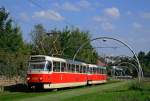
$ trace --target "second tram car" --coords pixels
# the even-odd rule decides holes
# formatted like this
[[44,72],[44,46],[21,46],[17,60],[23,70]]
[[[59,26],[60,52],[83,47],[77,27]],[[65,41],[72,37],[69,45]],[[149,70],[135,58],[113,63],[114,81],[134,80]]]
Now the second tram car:
[[107,67],[102,67],[92,64],[87,64],[83,62],[75,61],[59,58],[47,56],[41,55],[35,55],[30,57],[29,66],[27,73],[27,83],[30,88],[42,88],[47,89],[60,88],[69,87],[80,86],[90,84],[94,84],[105,83],[107,79],[106,68]]

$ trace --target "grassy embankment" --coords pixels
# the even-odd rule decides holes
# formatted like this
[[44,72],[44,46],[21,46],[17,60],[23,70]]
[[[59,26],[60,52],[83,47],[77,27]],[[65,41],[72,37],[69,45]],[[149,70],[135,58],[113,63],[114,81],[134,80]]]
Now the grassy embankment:
[[57,92],[48,91],[40,92],[12,92],[6,91],[2,93],[0,93],[0,101],[39,101],[150,101],[150,82],[142,82],[142,83],[140,86],[137,82],[129,81],[125,81],[121,82],[111,83],[99,85],[84,87],[83,87],[72,89],[61,90]]

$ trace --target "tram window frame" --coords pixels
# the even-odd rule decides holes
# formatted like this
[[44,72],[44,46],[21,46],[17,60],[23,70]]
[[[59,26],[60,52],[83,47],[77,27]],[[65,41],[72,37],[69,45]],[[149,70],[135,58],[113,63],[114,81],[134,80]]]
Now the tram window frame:
[[[60,62],[56,61],[53,61],[53,71],[56,72],[60,72],[61,68],[60,70]],[[56,66],[55,64],[56,62]]]

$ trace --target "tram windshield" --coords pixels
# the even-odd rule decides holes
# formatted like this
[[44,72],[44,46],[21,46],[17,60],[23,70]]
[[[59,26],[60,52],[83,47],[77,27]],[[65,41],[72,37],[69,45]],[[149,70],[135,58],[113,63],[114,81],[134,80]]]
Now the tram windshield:
[[44,61],[46,62],[30,62],[29,65],[29,70],[38,71],[51,71],[51,63],[49,62]]

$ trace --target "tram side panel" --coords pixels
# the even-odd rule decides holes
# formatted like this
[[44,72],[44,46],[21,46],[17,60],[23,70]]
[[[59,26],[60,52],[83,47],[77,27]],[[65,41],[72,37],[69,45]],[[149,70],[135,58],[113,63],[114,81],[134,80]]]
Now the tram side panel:
[[47,85],[45,84],[44,88],[59,88],[68,87],[72,87],[77,86],[86,85],[86,80],[87,82],[86,75],[86,74],[71,73],[57,73],[55,72],[51,74],[50,79],[51,77],[50,85]]

